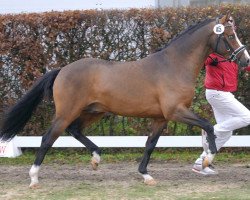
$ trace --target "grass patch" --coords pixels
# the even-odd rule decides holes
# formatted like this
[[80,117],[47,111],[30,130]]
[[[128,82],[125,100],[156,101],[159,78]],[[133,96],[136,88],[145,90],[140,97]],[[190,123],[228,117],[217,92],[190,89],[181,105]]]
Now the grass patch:
[[[110,185],[109,183],[86,183],[73,184],[69,187],[51,187],[50,185],[44,186],[40,189],[34,190],[25,189],[25,187],[21,185],[15,185],[19,189],[13,193],[13,192],[8,196],[12,199],[18,199],[33,200],[37,199],[44,200],[77,200],[111,200],[109,199],[116,200],[146,200],[144,199],[153,200],[157,200],[161,199],[168,200],[188,200],[195,199],[208,200],[213,199],[220,200],[235,199],[233,200],[249,199],[250,192],[249,189],[250,185],[241,186],[237,186],[233,188],[221,187],[219,184],[217,189],[212,189],[209,191],[203,191],[204,187],[199,184],[200,183],[194,182],[191,186],[187,183],[183,185],[175,186],[169,182],[165,181],[155,187],[147,186],[140,183],[133,183],[129,185],[126,185],[122,183],[118,183]],[[214,188],[211,184],[206,185],[207,188]]]
[[[88,163],[91,157],[90,153],[85,150],[74,149],[66,148],[53,148],[47,154],[44,161],[44,164],[51,164],[55,163],[62,164],[67,164]],[[194,149],[196,150],[184,149],[163,149],[156,149],[153,153],[151,159],[157,161],[185,162],[193,162],[198,157],[202,150]],[[143,149],[130,149],[116,150],[104,149],[102,155],[102,162],[107,163],[121,162],[132,161],[140,161],[143,154]],[[250,155],[248,150],[244,150],[229,151],[225,150],[218,154],[215,159],[215,162],[229,162],[233,163],[246,162],[250,162]],[[35,159],[36,152],[33,148],[24,150],[22,155],[16,158],[0,158],[0,165],[24,165],[29,163],[31,164]]]
[[[166,200],[171,199],[171,200],[208,199],[218,199],[222,200],[231,199],[237,200],[244,199],[249,199],[250,193],[250,185],[246,176],[246,181],[239,179],[231,179],[222,173],[219,179],[215,177],[209,178],[186,174],[188,175],[183,178],[179,173],[185,173],[184,169],[177,172],[171,171],[177,173],[175,176],[162,179],[157,186],[147,186],[142,183],[142,180],[136,178],[136,174],[127,175],[132,177],[124,179],[108,178],[105,179],[97,177],[101,177],[100,171],[93,173],[94,178],[87,177],[84,179],[85,176],[76,179],[74,173],[73,176],[59,177],[54,182],[54,175],[48,172],[51,175],[41,179],[41,188],[34,190],[28,189],[29,179],[27,173],[27,181],[17,176],[13,179],[4,179],[5,181],[0,182],[1,189],[0,194],[0,199],[20,199],[31,200],[36,199],[45,200],[90,200],[110,200],[108,199],[117,200],[155,200],[162,199]],[[75,165],[83,163],[89,163],[91,156],[86,150],[53,148],[47,155],[44,161],[45,164],[59,164],[64,164]],[[153,162],[174,162],[193,163],[197,156],[201,153],[201,149],[183,149],[157,148],[152,155]],[[102,162],[107,163],[139,161],[143,153],[143,149],[124,149],[120,150],[114,149],[103,149]],[[234,151],[226,149],[217,156],[215,162],[220,163],[230,162],[230,164],[235,163],[250,163],[250,156],[249,151],[245,151],[234,149]],[[21,165],[26,166],[33,163],[36,151],[33,149],[26,149],[20,157],[14,158],[0,158],[0,165],[6,165],[2,168],[8,168],[8,165]],[[249,174],[248,169],[245,171],[247,177]],[[109,169],[113,175],[113,169]],[[117,174],[122,178],[124,176]],[[110,172],[106,171],[107,175]]]

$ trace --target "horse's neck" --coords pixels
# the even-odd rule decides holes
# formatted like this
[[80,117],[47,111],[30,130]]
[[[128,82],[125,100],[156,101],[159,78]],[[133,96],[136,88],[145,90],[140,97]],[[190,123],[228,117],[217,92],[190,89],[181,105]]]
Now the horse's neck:
[[[188,36],[184,36],[188,39],[182,38],[186,41],[182,43],[182,45],[177,48],[180,53],[180,55],[185,56],[188,58],[191,58],[192,62],[203,63],[205,59],[209,54],[209,49],[210,49],[208,45],[209,35],[211,34],[207,33],[203,33],[202,35],[197,31],[191,35],[190,36],[191,37],[187,38]],[[181,50],[183,51],[180,51]]]
[[[179,66],[179,67],[184,68],[189,68],[188,72],[189,71],[196,71],[196,75],[198,75],[198,73],[203,65],[205,60],[207,57],[211,52],[209,45],[209,37],[211,36],[211,32],[210,30],[211,25],[207,25],[201,28],[202,29],[197,30],[191,34],[186,34],[184,37],[177,39],[173,45],[173,49],[177,52],[176,53],[183,61],[183,66]],[[193,70],[189,70],[192,68],[193,68]]]

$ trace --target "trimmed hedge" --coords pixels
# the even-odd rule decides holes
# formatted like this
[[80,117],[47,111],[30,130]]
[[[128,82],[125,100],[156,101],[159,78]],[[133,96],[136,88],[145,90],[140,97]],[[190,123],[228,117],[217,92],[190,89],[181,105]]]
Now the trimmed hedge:
[[[167,43],[176,35],[185,29],[190,25],[196,23],[209,17],[216,17],[226,13],[229,9],[234,17],[236,22],[238,35],[243,43],[250,47],[250,24],[248,19],[250,19],[250,6],[244,5],[225,5],[220,7],[193,8],[189,7],[176,9],[172,8],[168,8],[159,10],[147,9],[114,10],[100,11],[93,10],[77,11],[54,12],[11,15],[0,15],[0,111],[3,112],[8,106],[13,104],[32,85],[34,81],[48,70],[55,68],[62,67],[76,60],[86,57],[94,57],[109,60],[129,61],[141,59]],[[87,134],[95,135],[100,133],[104,134],[145,134],[149,131],[150,121],[146,119],[125,118],[111,115],[106,117],[99,123],[94,125],[87,130]],[[41,132],[45,131],[49,125],[54,112],[52,102],[47,102],[39,107],[31,121],[25,128],[24,133],[29,133],[29,135],[41,135]],[[213,116],[210,107],[204,99],[203,79],[204,75],[203,70],[197,82],[196,94],[192,108],[197,113],[209,119],[213,122]],[[240,74],[239,90],[237,95],[243,103],[249,107],[250,93],[250,84],[248,80],[248,74]],[[199,134],[200,129],[176,123],[171,123],[165,134]],[[246,128],[241,130],[242,135],[250,131]]]

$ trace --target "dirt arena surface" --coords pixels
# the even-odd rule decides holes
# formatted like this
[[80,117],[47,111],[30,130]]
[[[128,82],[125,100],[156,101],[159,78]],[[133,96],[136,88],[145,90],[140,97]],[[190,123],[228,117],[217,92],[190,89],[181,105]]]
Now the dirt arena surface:
[[93,171],[90,166],[86,164],[68,165],[51,164],[49,165],[42,165],[40,173],[40,188],[33,190],[28,188],[30,181],[28,174],[31,165],[19,166],[14,166],[0,165],[0,199],[96,199],[190,199],[250,199],[250,170],[249,163],[237,164],[217,164],[216,168],[220,174],[212,176],[202,176],[191,171],[192,163],[156,162],[152,162],[148,168],[150,173],[159,183],[155,186],[144,186],[142,176],[137,172],[138,162],[119,162],[117,163],[101,163],[97,171]]

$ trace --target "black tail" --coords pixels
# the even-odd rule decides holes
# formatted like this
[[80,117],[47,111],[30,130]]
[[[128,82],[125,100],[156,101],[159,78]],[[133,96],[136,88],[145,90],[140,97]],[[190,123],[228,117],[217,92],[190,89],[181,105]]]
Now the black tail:
[[44,97],[49,97],[53,96],[53,87],[54,81],[58,74],[60,70],[61,69],[57,69],[47,73],[37,81],[29,91],[5,114],[2,126],[0,129],[0,141],[1,139],[5,141],[12,139],[18,132],[19,132],[23,129],[25,125],[31,117],[31,116],[33,112]]

